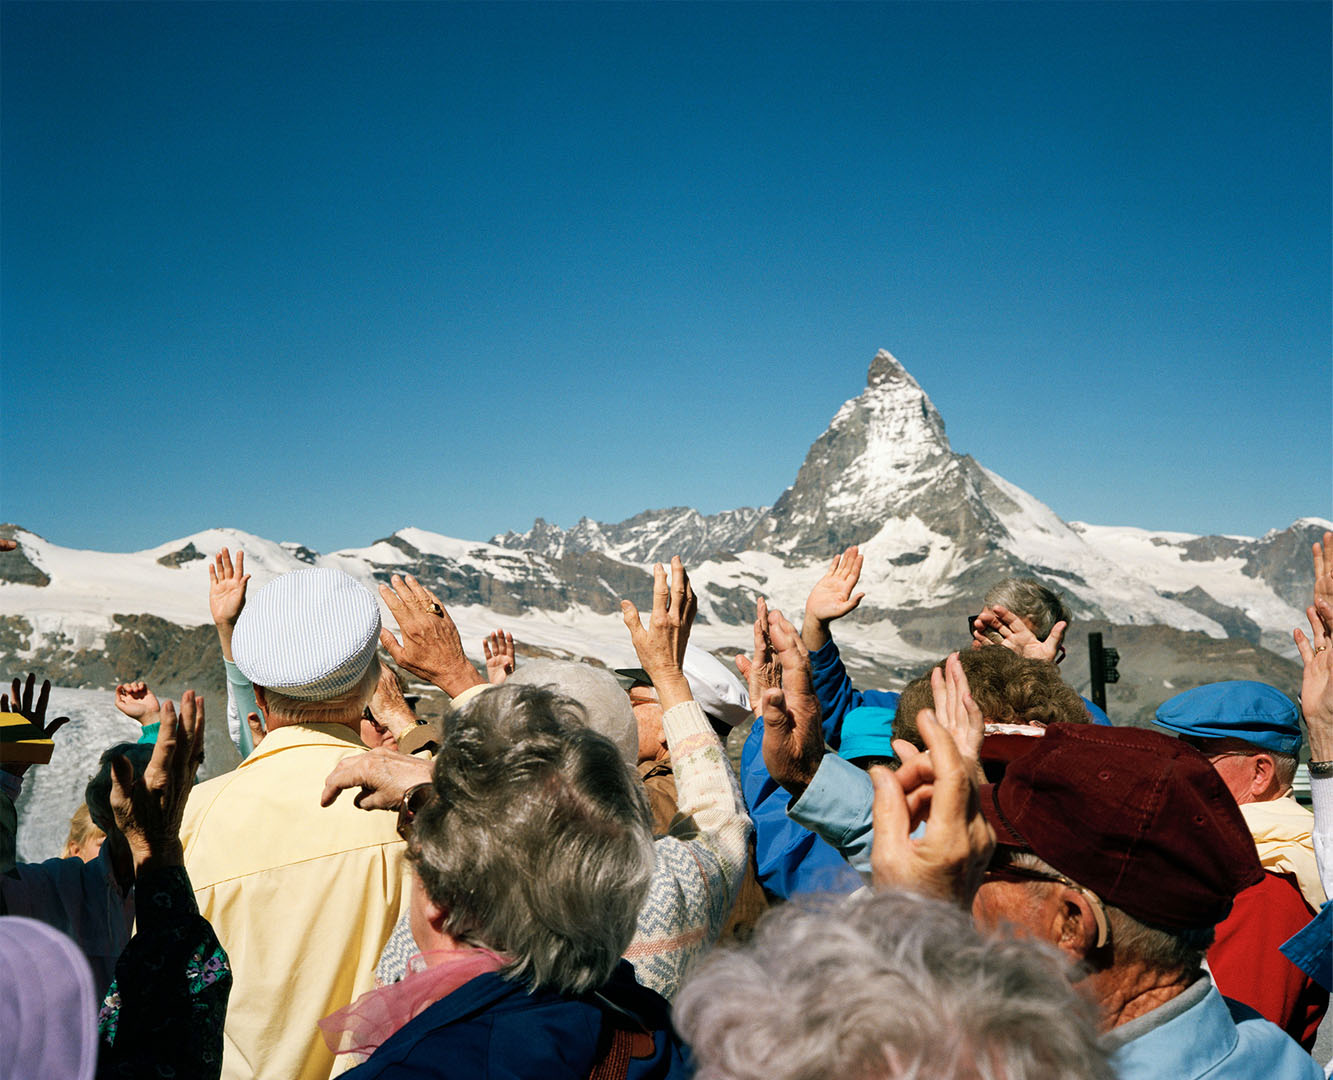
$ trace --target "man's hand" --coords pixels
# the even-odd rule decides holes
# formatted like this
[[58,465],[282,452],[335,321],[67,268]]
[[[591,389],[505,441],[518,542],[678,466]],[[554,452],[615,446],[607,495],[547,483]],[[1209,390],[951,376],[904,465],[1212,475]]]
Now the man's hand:
[[229,661],[233,660],[231,644],[234,628],[245,603],[247,586],[250,576],[244,573],[244,552],[238,549],[234,565],[228,548],[224,547],[214,556],[214,562],[209,567],[210,586],[209,593],[210,610],[218,632],[224,658]]
[[739,653],[735,659],[736,666],[748,685],[748,695],[751,706],[757,715],[762,715],[762,698],[765,690],[781,687],[781,667],[774,656],[768,630],[768,611],[765,597],[757,599],[754,627],[754,654],[752,658]]
[[183,813],[203,749],[204,723],[204,700],[189,689],[182,694],[179,722],[172,702],[166,701],[161,708],[161,725],[152,758],[142,775],[136,778],[132,762],[126,757],[115,759],[111,764],[112,784],[109,801],[118,826],[129,845],[134,862],[136,875],[149,868],[184,865],[180,831]]
[[388,627],[381,627],[381,643],[398,666],[434,684],[454,698],[470,687],[485,683],[464,653],[457,627],[435,595],[410,575],[404,579],[395,574],[391,577],[392,587],[379,585],[380,596],[397,622],[403,639],[401,646]]
[[762,750],[765,763],[771,776],[791,794],[793,799],[799,798],[813,778],[826,751],[821,728],[821,710],[813,688],[808,652],[792,624],[777,610],[769,614],[768,634],[781,668],[781,688],[764,690],[761,703],[764,725]]
[[[968,908],[981,882],[995,844],[994,832],[980,811],[977,786],[950,735],[926,709],[918,717],[918,726],[929,752],[915,755],[896,772],[879,766],[870,769],[875,788],[873,815],[872,878],[875,887],[909,889],[924,895],[949,900]],[[911,834],[924,818],[926,825],[923,837],[912,839]]]
[[343,790],[356,787],[361,788],[354,800],[356,806],[364,810],[397,809],[405,792],[417,784],[430,781],[433,767],[431,760],[384,749],[376,749],[344,758],[328,776],[320,800],[321,806],[330,806]]
[[1000,644],[1023,657],[1057,664],[1063,658],[1062,641],[1068,625],[1065,621],[1059,621],[1052,628],[1045,640],[1039,639],[1028,625],[1019,617],[1001,605],[984,608],[973,624],[973,647],[995,644],[987,632],[998,633],[1002,639]]
[[[12,682],[12,696],[0,694],[0,712],[14,712],[20,714],[41,731],[46,738],[51,738],[69,720],[68,716],[57,717],[47,724],[45,719],[51,685],[49,680],[44,680],[34,703],[35,673],[29,673],[23,684],[16,677]],[[29,763],[9,762],[0,767],[15,776],[24,776]]]
[[493,685],[501,685],[515,670],[515,652],[512,634],[498,628],[483,639],[483,649],[489,682]]
[[1309,734],[1311,761],[1333,761],[1333,646],[1333,604],[1321,597],[1307,611],[1312,640],[1308,640],[1299,628],[1295,630],[1293,636],[1304,665],[1300,704]]
[[801,636],[807,650],[812,653],[823,647],[830,639],[828,627],[833,620],[843,617],[856,608],[864,597],[864,592],[854,593],[861,571],[864,559],[856,545],[852,545],[842,554],[834,557],[828,571],[816,584],[807,598]]
[[142,680],[130,683],[117,685],[115,689],[115,703],[118,710],[143,726],[159,719],[160,705],[155,695]]
[[622,615],[641,666],[649,676],[664,712],[678,704],[694,699],[683,673],[683,661],[690,631],[697,609],[697,601],[680,558],[676,556],[671,559],[671,574],[669,583],[666,568],[660,562],[654,565],[653,609],[646,630],[636,605],[626,599],[621,602]]
[[396,673],[387,664],[381,664],[379,680],[369,705],[374,720],[385,729],[395,741],[401,735],[417,726],[417,721],[401,690]]

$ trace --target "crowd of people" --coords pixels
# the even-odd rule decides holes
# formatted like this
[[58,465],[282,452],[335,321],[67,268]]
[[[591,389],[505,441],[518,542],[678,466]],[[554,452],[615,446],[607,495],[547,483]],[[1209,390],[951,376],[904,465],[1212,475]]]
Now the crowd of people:
[[[1303,1080],[1327,1075],[1311,1056],[1333,978],[1333,532],[1315,546],[1308,633],[1293,632],[1304,670],[1298,704],[1277,688],[1243,680],[1194,686],[1161,705],[1156,730],[1116,724],[1060,678],[1069,607],[1038,581],[1006,579],[986,592],[969,641],[897,691],[853,687],[831,629],[859,604],[860,550],[841,552],[812,589],[799,627],[758,599],[752,648],[730,667],[688,642],[698,604],[681,560],[654,567],[652,612],[621,604],[639,667],[612,671],[591,662],[517,658],[513,635],[498,630],[483,641],[485,675],[469,659],[445,605],[413,576],[393,576],[375,593],[336,568],[297,569],[250,592],[242,552],[219,551],[209,565],[209,600],[226,669],[227,727],[242,764],[200,783],[206,702],[188,689],[173,703],[139,680],[116,687],[115,706],[141,724],[142,739],[103,752],[59,859],[17,863],[15,802],[38,745],[58,737],[49,682],[18,678],[0,699],[7,731],[0,771],[0,1080],[129,1077],[301,1080],[446,1077],[752,1080],[976,1078],[980,1080]],[[435,686],[450,702],[442,720],[418,719],[411,683]],[[1308,731],[1312,812],[1291,794],[1303,748]],[[726,747],[733,728],[752,721],[736,774]]]

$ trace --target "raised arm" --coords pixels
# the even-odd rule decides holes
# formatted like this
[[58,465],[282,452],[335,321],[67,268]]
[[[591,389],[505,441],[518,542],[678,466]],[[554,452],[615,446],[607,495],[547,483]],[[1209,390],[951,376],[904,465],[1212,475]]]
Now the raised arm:
[[856,608],[864,597],[864,592],[855,592],[864,560],[855,544],[833,559],[829,569],[813,588],[807,599],[801,633],[807,651],[815,653],[831,640],[829,629],[831,622],[846,615]]
[[248,757],[256,745],[250,724],[241,720],[252,713],[262,718],[251,683],[234,663],[231,646],[234,629],[245,604],[249,575],[244,572],[244,552],[238,549],[234,563],[228,547],[222,547],[209,566],[210,587],[209,592],[210,611],[216,627],[226,670],[227,698],[226,718],[229,735],[243,757]]
[[455,699],[474,687],[488,685],[465,655],[456,625],[436,596],[409,574],[405,579],[393,574],[390,586],[381,585],[379,589],[381,598],[397,622],[402,636],[401,644],[387,627],[381,627],[381,643],[398,666],[432,683]]
[[641,665],[649,675],[664,710],[662,722],[675,775],[678,811],[685,824],[656,842],[657,868],[627,956],[635,965],[639,980],[670,999],[678,989],[685,966],[714,942],[736,899],[747,859],[750,828],[724,748],[693,696],[683,672],[683,659],[697,604],[680,558],[672,558],[670,584],[664,566],[654,567],[654,604],[647,628],[631,601],[622,601],[622,612]]

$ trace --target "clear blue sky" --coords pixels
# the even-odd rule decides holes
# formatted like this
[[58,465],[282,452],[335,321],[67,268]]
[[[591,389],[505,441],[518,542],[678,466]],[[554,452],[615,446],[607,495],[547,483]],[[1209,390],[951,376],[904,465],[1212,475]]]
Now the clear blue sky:
[[497,5],[3,4],[0,516],[69,545],[125,551],[224,524],[325,550],[363,544],[408,524],[477,540],[542,516],[564,525],[683,503],[709,512],[776,499],[841,402],[859,392],[875,349],[888,347],[920,381],[944,415],[953,444],[1073,519],[1198,532],[1259,533],[1307,514],[1333,514],[1329,4]]

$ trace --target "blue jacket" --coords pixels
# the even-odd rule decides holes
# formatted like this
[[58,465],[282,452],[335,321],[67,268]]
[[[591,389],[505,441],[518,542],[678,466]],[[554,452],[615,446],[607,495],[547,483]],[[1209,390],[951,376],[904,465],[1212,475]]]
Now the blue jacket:
[[[385,1077],[391,1080],[442,1080],[446,1077],[500,1080],[587,1080],[597,1062],[604,1017],[610,1015],[589,996],[569,997],[550,991],[529,992],[524,985],[490,972],[472,979],[424,1011],[387,1040],[364,1063],[343,1075],[351,1080]],[[669,1004],[656,993],[635,983],[630,963],[623,961],[600,992],[616,1006],[640,1018],[653,1035],[653,1053],[630,1061],[627,1080],[686,1080],[691,1073],[684,1060],[685,1050],[669,1025]]]
[[[758,878],[766,889],[785,900],[796,894],[826,892],[849,894],[862,886],[862,880],[836,849],[788,817],[789,794],[769,776],[762,756],[763,719],[757,719],[742,749],[741,787],[754,825]],[[810,656],[815,690],[823,713],[822,722],[824,740],[836,750],[839,744],[842,719],[849,710],[864,704],[896,709],[898,693],[855,690],[840,658],[836,645],[831,641]]]

